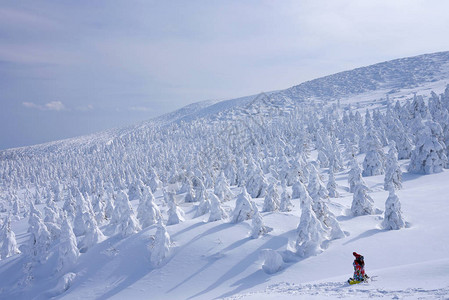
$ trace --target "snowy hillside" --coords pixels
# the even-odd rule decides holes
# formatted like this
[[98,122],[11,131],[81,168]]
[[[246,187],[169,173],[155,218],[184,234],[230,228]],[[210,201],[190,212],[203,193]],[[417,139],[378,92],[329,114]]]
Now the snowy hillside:
[[[296,299],[363,298],[380,297],[400,299],[447,299],[449,295],[449,197],[449,147],[449,51],[395,60],[319,78],[288,89],[230,100],[200,102],[147,122],[83,137],[0,152],[0,299]],[[353,274],[353,251],[364,254],[369,281],[354,286],[346,282]]]

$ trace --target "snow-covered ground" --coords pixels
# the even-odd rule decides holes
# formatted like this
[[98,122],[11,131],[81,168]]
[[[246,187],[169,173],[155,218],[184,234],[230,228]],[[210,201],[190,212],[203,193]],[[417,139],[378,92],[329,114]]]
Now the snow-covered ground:
[[[168,227],[173,245],[169,259],[163,267],[153,270],[149,265],[149,240],[155,232],[154,225],[126,239],[109,238],[81,256],[79,263],[72,272],[77,274],[70,289],[61,294],[62,288],[58,290],[52,270],[43,266],[36,269],[31,288],[21,281],[26,270],[21,256],[13,256],[0,262],[2,299],[45,299],[57,294],[59,299],[213,299],[217,298],[240,299],[296,299],[300,295],[306,299],[359,298],[382,297],[398,299],[447,299],[449,295],[449,208],[448,193],[449,171],[432,175],[404,175],[403,189],[397,192],[402,205],[403,214],[410,227],[396,231],[380,230],[381,215],[351,217],[349,210],[353,195],[347,192],[346,172],[337,175],[341,198],[331,199],[329,203],[348,236],[342,239],[333,241],[323,253],[302,260],[288,253],[289,244],[294,242],[300,213],[298,199],[294,200],[295,209],[288,213],[263,213],[265,224],[273,228],[272,232],[258,239],[249,238],[250,220],[236,225],[225,221],[207,222],[207,215]],[[353,250],[365,255],[366,273],[373,278],[369,283],[351,286],[345,282],[352,274]],[[261,270],[263,262],[260,255],[262,249],[273,249],[282,253],[286,262],[280,272],[270,275]],[[383,209],[388,194],[382,188],[383,176],[369,177],[368,183],[377,208]],[[26,240],[26,219],[13,224],[19,243]],[[229,212],[234,204],[232,200],[225,205]],[[262,205],[263,199],[256,199],[258,206]],[[191,211],[191,206],[184,205],[186,212]]]
[[[327,299],[383,297],[389,299],[449,299],[449,169],[429,175],[407,173],[408,159],[398,161],[403,172],[402,189],[396,191],[407,227],[396,230],[386,230],[381,227],[388,193],[384,188],[384,175],[363,177],[379,213],[355,217],[351,211],[353,197],[348,184],[349,161],[345,157],[343,168],[335,173],[340,198],[323,198],[347,236],[329,242],[319,254],[303,257],[296,254],[297,229],[302,211],[299,198],[292,199],[293,209],[287,212],[263,212],[264,196],[253,199],[263,219],[264,224],[272,230],[256,239],[251,237],[252,219],[233,224],[229,218],[209,223],[209,212],[197,217],[198,203],[184,202],[185,193],[175,194],[175,201],[185,213],[185,222],[166,226],[171,241],[168,253],[155,267],[151,260],[158,223],[126,236],[115,234],[108,220],[98,225],[106,237],[82,252],[75,264],[63,272],[56,271],[59,256],[50,254],[45,262],[38,263],[31,253],[17,254],[0,260],[0,299],[292,299]],[[146,123],[127,128],[54,143],[0,152],[3,180],[10,186],[0,185],[1,218],[14,210],[11,197],[24,204],[21,212],[12,216],[11,228],[15,235],[19,248],[25,252],[30,243],[28,202],[35,200],[36,189],[41,189],[42,199],[48,199],[44,191],[54,184],[54,178],[40,185],[35,183],[55,173],[65,187],[62,198],[68,198],[68,190],[74,187],[84,190],[91,202],[95,197],[94,188],[86,185],[82,178],[88,177],[95,181],[104,174],[104,182],[113,182],[111,197],[122,190],[131,193],[133,176],[143,180],[151,173],[145,167],[159,168],[164,187],[155,189],[154,198],[166,223],[169,212],[167,190],[179,189],[186,176],[180,171],[194,159],[199,167],[206,163],[202,173],[207,190],[212,193],[219,174],[215,159],[225,155],[215,148],[213,143],[226,142],[230,135],[220,136],[227,128],[251,126],[264,133],[279,124],[271,121],[270,116],[286,115],[287,132],[297,132],[290,124],[301,124],[288,114],[310,106],[314,115],[329,117],[325,108],[365,113],[366,109],[380,109],[384,114],[387,105],[396,100],[403,104],[410,102],[416,92],[428,100],[431,91],[442,94],[448,82],[449,52],[395,61],[330,76],[283,91],[219,102],[203,102]],[[261,158],[262,146],[267,143],[286,145],[284,151],[296,151],[296,142],[310,140],[273,136],[262,142],[254,142],[252,135],[247,145],[248,153],[242,153],[249,161],[244,164],[249,171],[251,159]],[[345,282],[353,273],[353,251],[364,254],[369,282],[351,286]],[[263,270],[265,249],[273,250],[282,257],[282,265],[276,273],[268,274]],[[263,173],[268,181],[273,179],[275,171],[268,168],[270,164],[281,169],[280,158],[269,148],[264,150],[267,158],[259,165],[268,167]],[[220,203],[228,215],[232,214],[242,187],[232,185],[233,198]],[[145,158],[160,150],[160,145],[167,145],[168,152],[160,156],[171,163],[157,165]],[[329,167],[319,169],[322,181],[328,182]],[[308,161],[316,160],[319,155],[312,145]],[[35,207],[47,216],[46,205],[43,201]],[[185,158],[197,145],[202,152]],[[135,213],[138,209],[139,199],[130,200]],[[150,131],[163,122],[169,129]],[[120,170],[116,178],[109,178],[111,170]],[[210,124],[217,124],[218,131],[207,131]],[[357,154],[358,163],[363,163],[365,153]],[[207,186],[209,168],[214,181]],[[57,239],[49,252],[54,253],[58,248]],[[260,123],[258,117],[267,113],[271,114]],[[365,80],[356,86],[358,76],[365,76]],[[401,76],[392,76],[401,68],[405,68]],[[105,169],[92,168],[91,163],[97,163]],[[144,167],[129,172],[131,165]],[[339,145],[343,156],[343,140],[339,140]],[[33,170],[40,176],[31,176],[28,170]],[[217,134],[202,138],[204,132]],[[54,204],[62,209],[64,200]],[[337,82],[341,86],[330,92],[329,86],[337,87]],[[62,166],[47,166],[50,161]],[[310,171],[310,166],[303,165],[304,170]],[[164,175],[164,168],[173,168]],[[418,74],[408,76],[414,69]],[[310,121],[309,126],[319,126]],[[78,243],[84,237],[80,233]],[[391,102],[386,101],[387,92]],[[319,144],[315,135],[314,144]]]

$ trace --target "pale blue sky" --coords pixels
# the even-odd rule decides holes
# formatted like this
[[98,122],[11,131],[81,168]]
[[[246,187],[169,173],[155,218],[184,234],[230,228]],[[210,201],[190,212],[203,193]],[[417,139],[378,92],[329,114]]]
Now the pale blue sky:
[[363,1],[357,0],[305,1],[46,1],[0,1],[0,149],[28,145],[95,132],[101,130],[130,124],[157,116],[193,102],[211,99],[226,99],[289,87],[314,78],[357,67],[401,57],[449,50],[449,1]]

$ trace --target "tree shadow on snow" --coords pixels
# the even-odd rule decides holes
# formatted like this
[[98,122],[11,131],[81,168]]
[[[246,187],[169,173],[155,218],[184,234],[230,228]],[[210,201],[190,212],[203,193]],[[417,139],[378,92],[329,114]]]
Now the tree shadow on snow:
[[[275,250],[285,246],[288,242],[288,237],[291,233],[285,233],[279,236],[272,236],[269,240],[254,251],[238,262],[230,269],[208,287],[202,291],[186,299],[192,299],[208,293],[227,281],[241,274],[242,270],[245,270],[255,263],[259,258],[259,254],[262,249],[271,249]],[[245,279],[241,279],[234,283],[233,286],[238,285],[238,287],[227,294],[237,293],[266,281],[268,277],[263,271],[259,270],[247,277],[248,281],[243,284]],[[242,244],[252,240],[251,238],[246,238],[240,243]],[[238,241],[228,247],[236,248]]]
[[246,239],[239,240],[234,243],[223,249],[219,252],[209,257],[210,261],[191,275],[166,292],[171,292],[189,281],[210,267],[227,252],[238,247],[251,240],[250,238],[244,238]]
[[406,172],[405,171],[402,175],[402,180],[403,182],[416,180],[417,179],[423,176],[427,176],[424,174],[418,174]]
[[364,232],[355,237],[344,243],[342,244],[344,245],[348,245],[346,244],[352,243],[358,240],[365,238],[370,237],[376,234],[383,232],[387,231],[386,230],[380,229],[372,229]]
[[[101,300],[110,298],[127,288],[155,269],[150,267],[148,255],[147,243],[141,243],[141,235],[147,235],[149,230],[153,230],[154,225],[126,238],[122,238],[119,236],[113,236],[95,246],[87,252],[88,255],[78,267],[78,273],[86,273],[90,276],[81,276],[75,279],[74,285],[69,289],[72,290],[84,285],[90,278],[94,278],[98,274],[105,272],[109,273],[105,280],[111,288],[95,299]],[[113,266],[112,270],[109,268]]]

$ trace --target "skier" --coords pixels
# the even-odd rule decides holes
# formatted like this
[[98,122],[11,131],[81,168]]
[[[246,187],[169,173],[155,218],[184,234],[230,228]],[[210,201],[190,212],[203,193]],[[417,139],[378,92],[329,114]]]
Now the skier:
[[359,283],[365,281],[369,278],[365,273],[364,267],[365,265],[363,256],[355,252],[352,253],[355,257],[355,259],[353,263],[354,269],[354,277],[349,279],[347,283],[354,284]]

